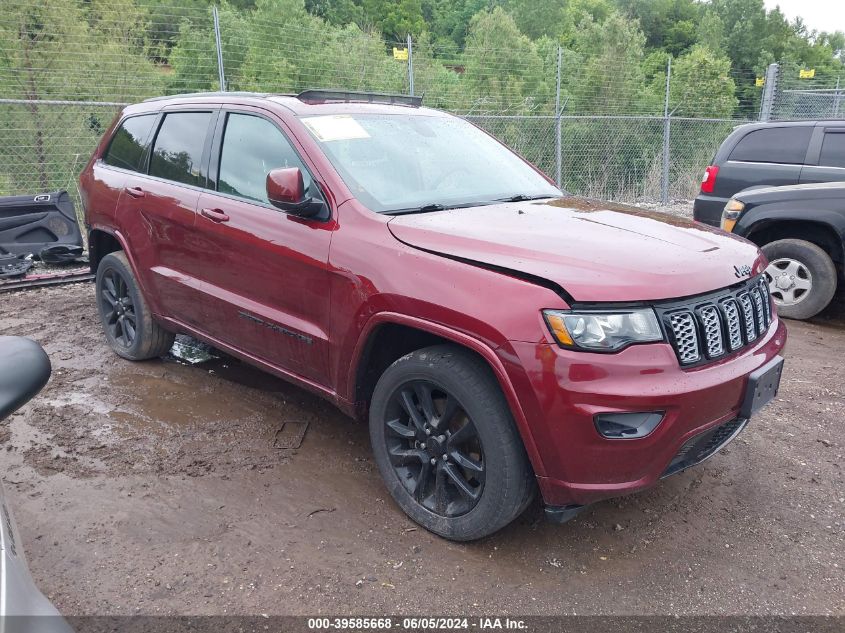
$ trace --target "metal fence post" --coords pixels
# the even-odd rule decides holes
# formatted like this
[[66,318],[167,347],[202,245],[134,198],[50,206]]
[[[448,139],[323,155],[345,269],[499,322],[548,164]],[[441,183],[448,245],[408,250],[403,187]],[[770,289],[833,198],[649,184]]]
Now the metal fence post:
[[410,97],[415,95],[414,87],[414,81],[413,58],[412,41],[412,37],[409,33],[407,36],[408,64],[409,90]]
[[562,47],[558,45],[557,54],[556,89],[555,104],[555,141],[556,163],[556,183],[558,188],[562,188],[562,114],[560,102],[561,90],[562,56]]
[[671,74],[671,64],[672,60],[670,56],[667,62],[667,68],[665,88],[663,127],[662,169],[661,178],[661,203],[665,205],[669,203],[670,135],[670,131],[671,119],[669,109]]
[[840,79],[841,78],[837,77],[834,100],[833,108],[833,112],[832,114],[833,118],[838,118],[839,112],[842,93],[840,91]]
[[216,6],[212,7],[213,12],[214,30],[215,36],[219,81],[219,88],[221,92],[226,92],[225,76],[223,62],[222,45],[221,40],[218,10]]
[[776,95],[779,71],[779,64],[773,63],[767,67],[763,93],[761,101],[761,106],[759,120],[763,122],[768,122],[772,116]]

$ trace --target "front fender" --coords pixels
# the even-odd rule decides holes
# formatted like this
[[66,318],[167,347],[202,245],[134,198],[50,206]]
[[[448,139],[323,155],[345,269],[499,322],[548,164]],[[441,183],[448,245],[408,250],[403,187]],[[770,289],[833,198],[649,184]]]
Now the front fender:
[[438,323],[394,312],[381,312],[372,316],[365,325],[355,346],[345,383],[345,393],[350,400],[354,399],[359,365],[362,361],[369,340],[379,326],[389,324],[406,326],[438,336],[474,351],[484,359],[493,372],[507,401],[535,473],[538,476],[544,476],[545,469],[526,415],[514,386],[502,360],[495,350],[485,343],[463,332]]

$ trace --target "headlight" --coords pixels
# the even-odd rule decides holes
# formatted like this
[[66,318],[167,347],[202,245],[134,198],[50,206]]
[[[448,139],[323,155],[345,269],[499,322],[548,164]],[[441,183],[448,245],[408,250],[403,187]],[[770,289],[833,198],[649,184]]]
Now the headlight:
[[726,231],[731,232],[745,207],[744,203],[738,200],[732,198],[726,204],[723,211],[721,221],[721,228]]
[[663,335],[656,316],[652,308],[640,309],[605,311],[580,311],[546,310],[543,313],[551,332],[558,343],[565,347],[596,351],[616,351],[634,343],[663,341]]

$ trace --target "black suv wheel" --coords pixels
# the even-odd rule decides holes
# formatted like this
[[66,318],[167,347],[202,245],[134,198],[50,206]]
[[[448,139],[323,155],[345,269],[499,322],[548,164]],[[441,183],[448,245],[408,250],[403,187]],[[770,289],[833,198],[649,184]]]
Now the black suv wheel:
[[769,288],[780,316],[795,319],[808,319],[820,312],[829,304],[835,293],[837,285],[837,271],[835,265],[828,254],[816,244],[798,239],[783,239],[763,245],[762,250],[770,262],[765,272],[769,283]]
[[160,327],[154,320],[142,295],[124,253],[119,251],[106,255],[99,263],[96,276],[96,286],[97,304],[107,340],[115,352],[122,357],[131,360],[142,360],[158,357],[166,353],[172,347],[174,335]]
[[484,537],[507,525],[521,513],[532,499],[535,487],[533,474],[506,401],[491,371],[482,360],[461,348],[445,345],[418,350],[399,359],[386,370],[376,385],[370,409],[370,435],[376,462],[393,498],[410,518],[434,533],[453,540],[466,541]]

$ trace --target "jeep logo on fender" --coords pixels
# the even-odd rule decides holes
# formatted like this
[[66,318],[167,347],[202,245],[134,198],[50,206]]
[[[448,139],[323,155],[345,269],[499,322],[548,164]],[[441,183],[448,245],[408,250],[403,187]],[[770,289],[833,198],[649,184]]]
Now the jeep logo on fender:
[[735,274],[736,278],[743,278],[741,277],[751,276],[752,272],[751,266],[747,265],[741,266],[734,266]]

